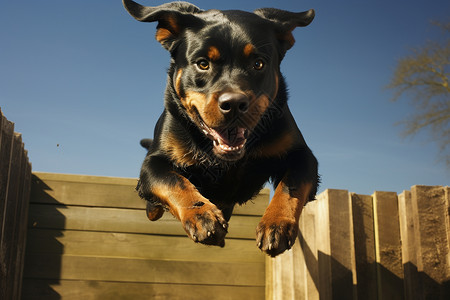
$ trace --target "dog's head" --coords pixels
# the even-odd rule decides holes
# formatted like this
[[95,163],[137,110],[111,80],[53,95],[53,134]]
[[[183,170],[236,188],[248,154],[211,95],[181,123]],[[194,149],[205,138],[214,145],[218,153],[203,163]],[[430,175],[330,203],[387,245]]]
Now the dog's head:
[[125,7],[132,16],[141,22],[151,22],[158,21],[156,39],[171,53],[172,59],[170,88],[179,106],[193,123],[210,139],[216,156],[224,161],[236,161],[245,155],[247,138],[257,125],[261,118],[277,97],[279,90],[281,77],[279,66],[286,52],[295,43],[292,32],[297,26],[307,26],[314,18],[314,10],[297,13],[268,8],[259,9],[252,13],[241,11],[222,11],[214,10],[204,11],[189,3],[183,2],[174,2],[155,7],[146,7],[129,0],[123,0]]

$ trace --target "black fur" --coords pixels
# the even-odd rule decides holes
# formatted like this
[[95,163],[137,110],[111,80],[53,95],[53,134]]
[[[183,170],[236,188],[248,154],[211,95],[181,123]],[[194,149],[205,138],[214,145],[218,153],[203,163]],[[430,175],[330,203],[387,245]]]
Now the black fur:
[[[158,7],[144,7],[131,1],[123,1],[132,16],[143,22],[158,22],[158,31],[156,37],[171,55],[165,99],[165,108],[156,125],[153,140],[143,139],[140,144],[149,151],[142,166],[138,188],[139,195],[154,206],[163,205],[170,208],[168,202],[153,195],[157,186],[166,186],[168,190],[175,187],[186,189],[186,182],[179,178],[185,178],[207,199],[222,211],[225,219],[229,220],[235,204],[243,204],[257,194],[267,181],[271,180],[275,187],[284,179],[287,183],[289,190],[295,190],[305,183],[313,185],[307,199],[314,199],[318,184],[317,161],[305,142],[287,105],[287,89],[279,68],[281,61],[294,42],[291,32],[295,27],[308,25],[314,16],[313,11],[294,13],[273,9],[261,9],[251,13],[240,11],[204,11],[186,2],[165,4]],[[236,105],[238,96],[244,94],[241,111],[233,107],[232,113],[229,105]],[[232,93],[230,103],[222,106],[216,102],[227,101],[225,93]],[[193,207],[202,207],[204,202],[194,201]],[[226,150],[234,148],[241,150]]]

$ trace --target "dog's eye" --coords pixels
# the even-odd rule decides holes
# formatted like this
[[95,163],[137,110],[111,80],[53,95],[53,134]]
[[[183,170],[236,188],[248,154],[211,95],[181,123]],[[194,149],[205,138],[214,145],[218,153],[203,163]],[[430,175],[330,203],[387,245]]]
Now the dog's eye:
[[203,60],[198,61],[197,64],[198,68],[202,70],[207,70],[211,67],[210,66],[208,61],[203,59]]
[[259,59],[255,61],[253,67],[256,70],[262,70],[264,67],[264,62],[260,59]]

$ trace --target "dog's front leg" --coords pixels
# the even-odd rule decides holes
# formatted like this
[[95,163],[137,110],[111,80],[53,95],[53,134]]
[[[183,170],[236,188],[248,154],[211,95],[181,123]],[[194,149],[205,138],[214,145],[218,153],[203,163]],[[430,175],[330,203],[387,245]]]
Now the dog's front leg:
[[203,197],[193,184],[186,178],[172,170],[162,170],[161,165],[154,169],[152,165],[151,161],[147,161],[141,172],[139,188],[139,194],[145,198],[151,198],[155,201],[160,202],[163,206],[167,207],[174,216],[181,221],[183,227],[190,238],[196,242],[211,245],[217,245],[223,247],[225,243],[224,239],[227,232],[228,224],[223,215],[222,211],[207,199]]
[[286,176],[278,185],[275,191],[274,195],[261,220],[256,230],[257,234],[256,240],[259,248],[268,254],[273,257],[291,248],[298,234],[298,223],[301,212],[309,197],[313,184],[311,183],[303,183],[298,188],[292,189],[286,183]]

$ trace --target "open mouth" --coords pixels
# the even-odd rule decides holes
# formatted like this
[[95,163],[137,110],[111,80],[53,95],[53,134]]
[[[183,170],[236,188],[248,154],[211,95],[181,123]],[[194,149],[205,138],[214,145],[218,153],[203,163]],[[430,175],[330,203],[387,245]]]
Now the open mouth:
[[248,129],[241,127],[230,127],[226,128],[214,129],[208,126],[201,120],[200,121],[201,126],[203,132],[207,137],[213,141],[214,149],[216,154],[218,154],[224,158],[230,160],[236,160],[242,157],[244,151],[244,147],[247,140],[248,134]]

